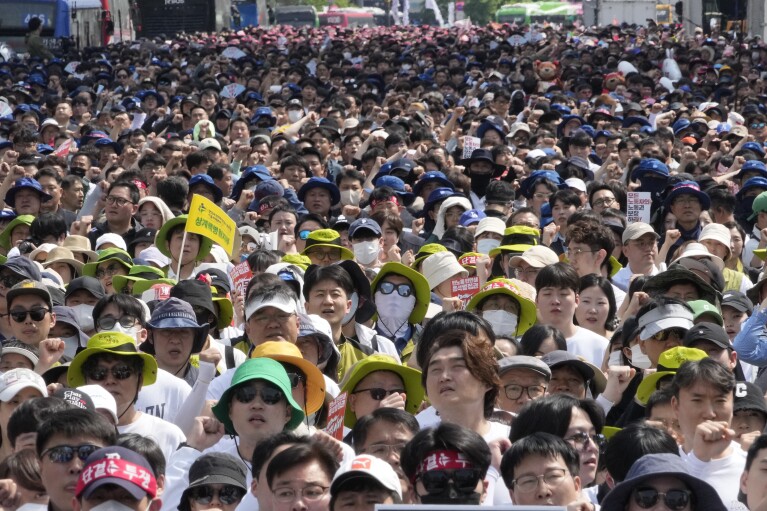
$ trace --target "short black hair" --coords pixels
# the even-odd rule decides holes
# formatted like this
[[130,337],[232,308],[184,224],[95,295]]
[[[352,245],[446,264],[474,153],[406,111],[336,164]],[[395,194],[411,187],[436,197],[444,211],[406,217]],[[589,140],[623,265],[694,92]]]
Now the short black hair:
[[689,388],[698,383],[704,382],[718,390],[722,395],[732,395],[736,382],[734,374],[721,363],[710,358],[706,358],[696,361],[689,361],[682,364],[675,374],[670,388],[674,396],[678,399],[680,390]]
[[44,237],[53,235],[58,240],[67,235],[67,224],[63,218],[54,213],[45,213],[36,217],[30,226],[30,237],[35,240],[41,241]]
[[349,299],[355,291],[355,285],[353,279],[345,269],[338,265],[321,266],[315,265],[310,265],[306,271],[304,277],[303,294],[305,299],[309,300],[310,293],[314,286],[320,282],[326,280],[332,281],[339,285],[344,291]]
[[12,448],[15,448],[17,438],[22,434],[36,432],[44,418],[61,411],[65,410],[74,409],[74,406],[59,398],[55,397],[42,397],[28,400],[23,402],[14,410],[9,419],[7,425],[7,436]]
[[607,443],[602,454],[602,460],[608,472],[616,483],[622,482],[626,477],[633,463],[643,456],[649,454],[669,453],[679,455],[679,448],[673,437],[665,430],[644,424],[632,423],[617,432]]
[[441,422],[438,426],[419,431],[404,447],[401,457],[401,466],[405,474],[411,481],[415,479],[419,466],[428,454],[436,450],[452,450],[460,453],[481,472],[482,479],[484,478],[490,465],[491,455],[487,442],[477,432],[449,422]]
[[155,477],[159,477],[165,475],[166,471],[166,460],[163,451],[155,440],[148,436],[142,435],[135,433],[121,433],[116,440],[116,445],[126,448],[137,453],[146,459],[154,473]]
[[578,476],[580,469],[580,457],[576,449],[559,436],[543,432],[535,432],[513,443],[511,447],[503,455],[500,468],[501,475],[506,486],[512,491],[515,478],[514,470],[529,456],[539,456],[547,459],[561,457],[567,469],[572,477]]
[[745,470],[749,470],[754,460],[759,452],[760,451],[767,448],[767,434],[762,434],[754,441],[748,450],[746,460],[745,466]]
[[52,414],[40,424],[37,434],[36,443],[36,451],[39,458],[47,445],[49,440],[55,436],[88,438],[101,442],[105,447],[115,444],[117,433],[115,426],[109,423],[106,418],[97,413],[76,408],[60,411]]
[[384,407],[376,409],[371,413],[360,418],[358,420],[351,432],[352,444],[357,454],[360,454],[361,446],[365,444],[370,428],[379,423],[384,422],[393,429],[397,426],[403,426],[414,435],[421,429],[415,416],[401,409]]
[[581,199],[576,191],[568,188],[556,191],[550,198],[549,203],[553,209],[557,201],[567,206],[573,206],[579,209],[582,205]]
[[527,330],[520,339],[521,355],[534,356],[539,352],[540,347],[546,339],[551,338],[556,345],[557,350],[567,351],[567,347],[566,340],[561,332],[554,326],[537,324]]
[[127,188],[130,194],[131,202],[135,205],[137,205],[140,199],[140,193],[138,187],[131,181],[126,180],[122,179],[118,179],[118,180],[111,184],[108,189],[107,195],[111,194],[112,191],[116,188]]
[[267,467],[267,483],[271,489],[275,478],[293,468],[305,465],[312,461],[316,461],[326,473],[328,479],[332,479],[339,467],[339,463],[333,453],[326,447],[317,441],[314,440],[306,444],[298,444],[290,447],[274,456]]
[[416,351],[415,355],[419,367],[424,368],[428,354],[431,350],[431,346],[437,338],[443,333],[450,330],[461,330],[473,336],[479,335],[481,328],[492,343],[495,344],[495,335],[490,324],[487,320],[476,314],[465,311],[457,311],[450,313],[440,312],[431,320],[427,323],[422,332],[420,340],[416,345]]
[[273,455],[276,449],[284,445],[293,444],[307,444],[311,441],[311,437],[303,435],[299,435],[292,431],[282,431],[274,435],[270,436],[262,441],[259,441],[253,453],[251,466],[253,480],[257,480],[266,463]]
[[580,278],[577,272],[570,264],[559,262],[542,268],[536,277],[535,284],[537,294],[544,288],[571,289],[575,294],[579,293],[580,285]]
[[106,295],[97,302],[94,307],[92,313],[95,324],[107,306],[113,304],[117,307],[121,314],[135,316],[142,326],[145,326],[144,309],[140,301],[136,298],[130,295],[119,293]]
[[526,403],[520,411],[512,424],[510,439],[513,443],[524,437],[536,432],[547,432],[563,438],[570,426],[573,408],[579,408],[587,414],[597,433],[601,433],[605,423],[605,415],[601,407],[593,399],[578,399],[568,394],[554,394]]

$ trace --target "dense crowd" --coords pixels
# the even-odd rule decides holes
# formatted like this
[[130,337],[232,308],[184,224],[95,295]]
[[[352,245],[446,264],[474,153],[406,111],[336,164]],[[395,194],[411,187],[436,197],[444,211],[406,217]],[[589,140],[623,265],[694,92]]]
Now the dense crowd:
[[[509,26],[256,29],[129,42],[72,53],[50,53],[40,39],[40,22],[31,20],[27,54],[0,64],[0,330],[0,501],[4,509],[67,511],[368,510],[377,504],[444,504],[565,506],[570,510],[767,510],[767,372],[767,272],[767,107],[767,46],[760,39],[663,27]],[[195,195],[214,203],[236,225],[233,248],[187,228]]]

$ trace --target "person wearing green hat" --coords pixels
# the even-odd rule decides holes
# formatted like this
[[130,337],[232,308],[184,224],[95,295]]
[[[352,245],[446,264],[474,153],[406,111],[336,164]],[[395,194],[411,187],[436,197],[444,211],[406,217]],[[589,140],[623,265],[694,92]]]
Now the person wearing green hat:
[[400,263],[391,262],[385,264],[371,284],[373,297],[377,310],[376,330],[379,334],[393,342],[402,359],[406,360],[412,352],[414,345],[412,339],[417,330],[416,326],[425,318],[430,300],[430,284],[422,274]]
[[152,266],[142,265],[133,265],[130,269],[127,275],[115,275],[112,280],[112,285],[116,292],[128,294],[132,294],[136,283],[140,281],[156,281],[165,278],[165,272],[158,268]]
[[[293,430],[304,420],[305,414],[292,396],[290,380],[285,368],[277,360],[261,357],[247,360],[235,370],[230,386],[222,395],[212,410],[215,416],[224,426],[223,433],[231,436],[233,440],[221,440],[218,450],[229,452],[243,459],[250,460],[257,445],[272,436],[284,430]],[[207,448],[213,445],[197,446],[191,446]]]
[[33,215],[19,215],[12,220],[3,230],[0,234],[0,248],[4,248],[6,254],[11,248],[18,246],[17,245],[22,241],[29,237],[30,227],[35,218]]
[[332,229],[319,229],[309,233],[305,241],[305,247],[300,255],[308,256],[313,264],[324,266],[343,260],[350,260],[354,259],[354,254],[348,249],[342,246],[340,234],[336,231]]
[[133,265],[132,259],[127,252],[119,248],[109,248],[99,252],[99,256],[97,261],[85,264],[82,269],[82,275],[97,278],[104,287],[107,294],[112,294],[117,292],[113,285],[113,277],[120,275],[128,275],[130,269]]
[[534,288],[517,279],[494,279],[485,284],[481,290],[471,298],[466,308],[468,311],[478,313],[492,325],[494,333],[499,336],[506,335],[514,337],[523,335],[537,320],[536,316],[537,312],[534,300],[535,294]]
[[[204,236],[186,232],[187,215],[181,215],[165,223],[157,233],[155,245],[161,253],[171,259],[171,263],[168,269],[168,278],[181,280],[193,277],[197,264],[208,256],[212,247],[212,241]],[[178,275],[180,264],[180,275]]]
[[755,222],[750,239],[745,243],[741,257],[745,266],[749,268],[761,268],[763,264],[763,260],[754,255],[754,250],[767,248],[767,237],[762,236],[761,231],[767,227],[767,191],[758,195],[754,200],[752,206],[752,213],[747,220]]
[[139,393],[144,385],[149,386],[156,382],[158,371],[158,364],[152,355],[140,352],[134,338],[121,332],[103,331],[90,338],[85,349],[79,352],[72,361],[67,372],[67,384],[73,388],[84,385],[98,385],[104,388],[115,398],[118,419],[117,428],[119,433],[136,433],[153,439],[161,448],[167,461],[185,437],[183,432],[174,424],[153,415],[141,412],[135,408]]

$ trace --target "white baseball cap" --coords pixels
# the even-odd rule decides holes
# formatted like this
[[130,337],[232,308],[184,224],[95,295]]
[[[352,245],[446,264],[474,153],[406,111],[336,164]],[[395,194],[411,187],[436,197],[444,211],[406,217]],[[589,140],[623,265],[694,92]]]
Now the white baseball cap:
[[379,483],[385,488],[395,493],[397,497],[396,504],[402,501],[402,491],[399,477],[390,464],[379,458],[365,454],[361,454],[342,464],[336,473],[331,484],[331,498],[335,498],[342,489],[342,486],[348,481],[355,479],[371,479]]
[[118,422],[116,402],[113,396],[104,388],[98,385],[85,385],[76,388],[88,395],[93,402],[94,406],[97,410],[101,409],[107,411],[114,420],[115,425]]
[[95,249],[97,251],[101,249],[104,244],[110,243],[123,250],[127,252],[127,246],[125,240],[120,236],[114,233],[105,233],[98,238],[96,242]]
[[496,217],[487,217],[480,220],[476,227],[474,235],[475,239],[482,234],[486,232],[491,232],[503,236],[506,228],[505,222],[501,219]]
[[295,300],[276,296],[262,299],[259,297],[250,300],[246,305],[245,316],[246,320],[250,318],[253,314],[266,307],[273,307],[289,314],[294,314],[299,311]]
[[32,388],[37,390],[41,393],[41,397],[46,397],[48,394],[45,382],[43,378],[32,370],[24,368],[16,368],[3,373],[0,377],[0,401],[6,402],[12,399],[17,393],[26,388]]

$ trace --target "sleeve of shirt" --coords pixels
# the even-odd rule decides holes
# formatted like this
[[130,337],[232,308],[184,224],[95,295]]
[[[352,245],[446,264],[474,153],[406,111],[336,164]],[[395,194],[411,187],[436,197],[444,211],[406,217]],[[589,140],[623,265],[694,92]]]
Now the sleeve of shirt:
[[198,377],[189,395],[182,405],[177,414],[174,421],[177,426],[187,435],[191,430],[196,417],[200,415],[205,405],[206,396],[208,388],[215,375],[215,367],[212,363],[201,361],[199,365]]
[[733,346],[740,360],[756,366],[762,366],[767,365],[767,334],[765,331],[765,325],[767,322],[767,309],[760,309],[753,313],[743,324],[740,331],[733,341]]
[[162,506],[161,511],[176,511],[181,499],[183,493],[189,484],[188,477],[189,468],[203,453],[191,447],[186,446],[175,451],[172,455],[167,466],[165,488],[162,495]]

